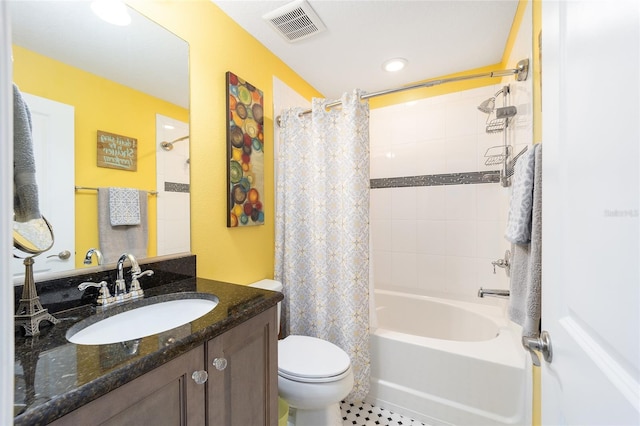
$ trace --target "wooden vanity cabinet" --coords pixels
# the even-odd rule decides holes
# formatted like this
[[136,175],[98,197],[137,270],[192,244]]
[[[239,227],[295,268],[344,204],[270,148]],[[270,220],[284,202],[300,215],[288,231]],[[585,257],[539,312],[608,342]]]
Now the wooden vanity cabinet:
[[207,368],[209,375],[207,383],[207,399],[208,403],[207,418],[207,425],[236,426],[277,426],[278,416],[276,309],[272,308],[211,340],[206,345]]
[[133,380],[55,421],[51,424],[56,426],[101,425],[191,425],[205,425],[205,402],[204,385],[198,385],[191,377],[194,371],[202,370],[204,362],[204,354],[202,348],[198,347]]
[[[77,425],[151,425],[270,426],[277,426],[277,352],[276,309],[273,307],[180,356],[51,423],[56,426]],[[195,371],[207,371],[208,377],[204,384],[197,384],[192,376]]]

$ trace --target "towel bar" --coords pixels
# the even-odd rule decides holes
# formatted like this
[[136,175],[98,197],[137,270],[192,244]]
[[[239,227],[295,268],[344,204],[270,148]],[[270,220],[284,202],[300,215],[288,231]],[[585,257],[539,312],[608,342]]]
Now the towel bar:
[[[97,191],[99,189],[95,187],[93,187],[75,186],[75,189],[76,191],[81,190],[93,190]],[[157,195],[158,193],[158,192],[154,190],[146,191],[151,195]]]

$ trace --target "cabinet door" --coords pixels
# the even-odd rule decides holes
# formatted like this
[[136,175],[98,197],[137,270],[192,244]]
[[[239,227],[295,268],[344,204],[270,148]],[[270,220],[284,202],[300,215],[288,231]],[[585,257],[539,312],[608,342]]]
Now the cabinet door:
[[95,400],[85,405],[52,423],[52,425],[118,425],[149,425],[158,426],[205,425],[205,408],[204,385],[198,385],[191,377],[194,371],[202,370],[204,361],[204,348],[200,346]]
[[208,415],[206,424],[229,426],[277,426],[277,348],[276,311],[275,307],[247,321],[207,343],[207,367],[209,374],[207,385]]

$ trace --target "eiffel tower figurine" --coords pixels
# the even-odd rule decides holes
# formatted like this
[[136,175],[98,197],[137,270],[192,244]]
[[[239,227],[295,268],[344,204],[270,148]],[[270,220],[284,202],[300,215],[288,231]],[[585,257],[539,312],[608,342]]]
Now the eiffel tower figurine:
[[36,336],[40,334],[39,326],[41,322],[46,320],[55,325],[60,321],[48,313],[48,309],[43,308],[36,290],[32,266],[34,262],[33,257],[28,257],[24,259],[25,271],[25,280],[22,295],[15,316],[16,325],[24,327],[26,336]]
[[45,218],[41,218],[27,223],[14,223],[14,246],[19,250],[34,255],[24,258],[25,272],[25,278],[22,295],[15,316],[15,323],[25,329],[26,336],[36,336],[40,334],[40,324],[43,320],[57,325],[58,320],[48,313],[48,309],[43,308],[37,293],[33,272],[34,257],[50,249],[54,243],[53,231],[50,224]]

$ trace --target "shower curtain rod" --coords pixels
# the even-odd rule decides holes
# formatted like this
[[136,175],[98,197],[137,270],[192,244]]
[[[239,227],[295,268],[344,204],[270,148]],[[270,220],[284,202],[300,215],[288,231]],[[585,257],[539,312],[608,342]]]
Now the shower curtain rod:
[[[453,77],[428,81],[408,86],[374,92],[362,95],[361,99],[366,99],[420,88],[424,88],[452,82],[491,77],[503,77],[516,75],[517,82],[527,80],[529,67],[529,59],[522,59],[517,64],[517,68],[503,70],[493,71],[485,73]],[[331,108],[341,105],[340,99],[326,104],[325,108]],[[311,113],[311,109],[301,111],[300,115],[305,115]],[[279,115],[276,120],[279,127],[282,119]]]

